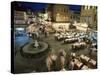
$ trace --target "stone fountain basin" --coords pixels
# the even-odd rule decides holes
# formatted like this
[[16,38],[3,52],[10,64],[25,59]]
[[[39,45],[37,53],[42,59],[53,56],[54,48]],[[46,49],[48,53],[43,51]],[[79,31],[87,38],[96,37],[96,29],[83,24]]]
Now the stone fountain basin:
[[21,50],[21,54],[25,57],[30,57],[28,58],[33,57],[40,57],[46,54],[47,54],[47,53],[49,49],[48,44],[44,42],[39,42],[39,45],[41,45],[37,48],[34,47],[34,42],[32,43],[28,43],[23,46]]

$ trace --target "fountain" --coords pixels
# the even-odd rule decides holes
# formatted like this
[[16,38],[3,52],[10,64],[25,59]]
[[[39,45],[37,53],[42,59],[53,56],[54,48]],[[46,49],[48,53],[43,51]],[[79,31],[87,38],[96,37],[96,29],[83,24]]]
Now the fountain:
[[38,28],[35,27],[35,25],[30,25],[27,29],[30,34],[31,34],[31,39],[32,37],[33,41],[29,42],[22,46],[21,51],[20,50],[21,55],[25,57],[32,58],[39,57],[39,58],[47,54],[49,50],[48,44],[42,41],[39,41],[38,39],[39,37]]

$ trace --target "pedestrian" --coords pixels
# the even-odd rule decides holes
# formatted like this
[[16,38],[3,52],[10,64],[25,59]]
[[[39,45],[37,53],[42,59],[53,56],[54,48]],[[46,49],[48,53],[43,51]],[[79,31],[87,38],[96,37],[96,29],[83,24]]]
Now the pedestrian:
[[72,59],[69,64],[69,70],[74,70],[74,65],[75,67],[74,61],[76,60]]
[[46,64],[48,71],[56,71],[56,59],[57,57],[51,50],[48,54],[47,58],[46,59]]
[[65,68],[65,64],[66,52],[62,49],[60,49],[59,53],[58,51],[57,62],[57,69],[59,70],[63,70]]

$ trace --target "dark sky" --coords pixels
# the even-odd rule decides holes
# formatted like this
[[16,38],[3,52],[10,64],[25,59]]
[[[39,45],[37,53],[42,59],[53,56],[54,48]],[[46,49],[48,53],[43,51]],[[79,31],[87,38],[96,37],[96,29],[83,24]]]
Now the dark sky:
[[[33,9],[37,10],[40,10],[46,7],[48,5],[45,3],[38,3],[26,2],[18,2],[18,5],[23,7],[27,7],[32,9],[35,10]],[[79,5],[68,5],[70,10],[75,11],[80,11],[80,7],[82,6]]]
[[80,11],[81,7],[80,5],[69,5],[69,9],[75,11]]
[[43,3],[38,3],[26,2],[19,2],[18,4],[23,7],[28,7],[34,10],[34,9],[39,10],[40,10],[46,7],[47,4]]

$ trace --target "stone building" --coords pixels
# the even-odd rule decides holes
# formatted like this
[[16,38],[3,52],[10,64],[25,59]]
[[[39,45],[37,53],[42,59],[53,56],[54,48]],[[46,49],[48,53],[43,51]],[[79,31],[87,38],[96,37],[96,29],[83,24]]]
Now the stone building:
[[25,11],[19,11],[15,10],[14,13],[14,24],[26,24],[26,22],[27,16]]
[[59,4],[61,5],[54,5],[54,10],[53,11],[54,15],[53,13],[54,19],[57,23],[58,22],[68,22],[70,17],[69,16],[69,10],[67,6],[65,5]]
[[90,28],[97,28],[97,7],[95,6],[83,6],[82,5],[81,10],[80,22],[85,23],[87,23],[88,24]]
[[76,22],[80,22],[80,13],[79,12],[71,11],[70,12],[69,16],[70,14],[70,22],[73,22],[73,24],[76,20]]
[[48,14],[48,15],[51,19],[52,20],[55,22],[66,22],[70,21],[69,11],[68,6],[61,4],[51,4],[47,6],[46,11]]

